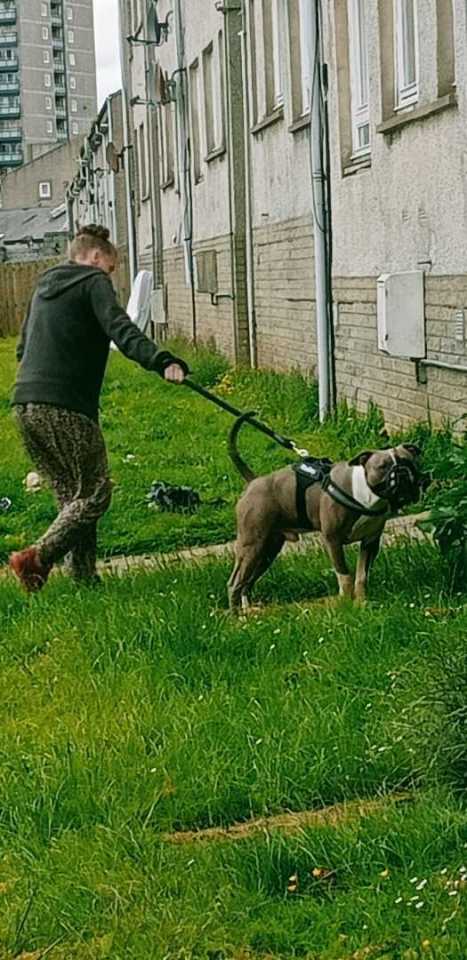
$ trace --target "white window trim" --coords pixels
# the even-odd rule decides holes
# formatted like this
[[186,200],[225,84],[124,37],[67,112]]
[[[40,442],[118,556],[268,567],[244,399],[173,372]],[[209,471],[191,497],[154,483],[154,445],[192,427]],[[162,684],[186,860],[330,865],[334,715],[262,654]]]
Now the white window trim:
[[409,84],[405,84],[403,73],[404,57],[404,41],[402,25],[402,4],[405,0],[394,0],[394,13],[395,35],[394,51],[395,55],[395,89],[396,99],[395,110],[401,110],[416,103],[419,98],[419,54],[418,31],[418,17],[417,0],[413,0],[414,12],[414,47],[415,69],[415,81]]
[[308,40],[310,35],[311,7],[309,0],[299,0],[299,24],[300,46],[301,96],[301,115],[304,116],[310,112],[311,108],[312,80],[311,72],[312,68],[310,46]]
[[51,182],[49,181],[39,182],[39,199],[50,199],[52,194],[51,187]]
[[[207,155],[215,153],[224,147],[224,130],[223,115],[222,92],[223,88],[222,77],[223,64],[222,59],[222,34],[218,34],[217,43],[215,39],[204,51],[202,59],[203,67],[205,139]],[[209,99],[206,84],[206,76],[209,70],[210,77],[210,86],[211,98]],[[212,142],[210,142],[210,131],[212,135]],[[208,130],[211,123],[212,131]]]
[[[352,137],[352,157],[357,158],[368,155],[371,151],[371,142],[362,146],[360,142],[359,133],[365,127],[369,127],[370,122],[369,99],[368,46],[367,23],[361,24],[360,17],[363,12],[365,21],[368,8],[365,0],[348,0],[349,48]],[[362,73],[366,73],[366,98],[363,94],[361,80]],[[361,37],[364,31],[366,35],[366,42],[362,50]]]
[[283,106],[284,102],[284,70],[282,40],[283,35],[281,10],[282,8],[281,0],[268,0],[271,2],[272,42],[273,70],[273,86],[274,90],[273,101],[273,110]]

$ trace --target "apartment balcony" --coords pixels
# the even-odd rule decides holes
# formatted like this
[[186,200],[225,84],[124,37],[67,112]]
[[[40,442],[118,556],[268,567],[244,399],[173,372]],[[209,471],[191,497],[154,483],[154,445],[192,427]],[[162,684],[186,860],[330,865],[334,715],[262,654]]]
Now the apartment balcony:
[[9,103],[0,103],[0,119],[18,119],[21,115],[20,103],[15,103],[11,102]]
[[62,121],[57,121],[57,138],[61,140],[68,140],[68,128],[66,123]]
[[67,117],[67,111],[65,106],[60,105],[56,104],[56,117],[66,119]]
[[0,8],[0,25],[6,25],[15,24],[17,16],[16,9],[16,5],[2,5]]
[[0,47],[9,47],[17,45],[17,34],[15,30],[14,32],[10,32],[0,33]]
[[7,141],[22,141],[22,133],[21,128],[18,127],[16,128],[0,129],[0,143]]
[[54,50],[63,50],[64,48],[64,42],[63,37],[56,36],[52,36],[52,46]]
[[20,91],[19,85],[19,81],[3,81],[0,74],[0,95],[18,95]]
[[8,151],[0,151],[0,167],[13,166],[17,166],[22,164],[23,160],[23,156],[21,151],[13,150]]
[[0,72],[10,72],[17,71],[19,64],[17,56],[15,56],[10,58],[0,57]]

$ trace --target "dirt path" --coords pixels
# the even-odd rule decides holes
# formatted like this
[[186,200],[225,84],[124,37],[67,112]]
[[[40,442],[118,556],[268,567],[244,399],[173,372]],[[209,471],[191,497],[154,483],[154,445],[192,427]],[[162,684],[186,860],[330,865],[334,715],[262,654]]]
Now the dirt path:
[[[197,563],[210,559],[220,559],[229,558],[233,555],[234,543],[230,542],[222,544],[189,548],[163,554],[145,555],[130,557],[114,557],[100,563],[99,568],[100,572],[106,572],[116,575],[124,575],[139,569],[155,570],[176,563]],[[425,513],[395,518],[387,523],[383,541],[386,546],[393,545],[402,539],[407,538],[417,541],[423,541],[427,539],[427,535],[416,526],[420,521],[428,519],[429,513]],[[305,553],[311,550],[321,549],[321,542],[319,534],[311,533],[302,536],[301,540],[297,543],[287,543],[284,548],[283,553],[290,554]]]
[[249,838],[258,833],[268,834],[277,830],[288,836],[310,827],[327,826],[336,826],[354,819],[370,816],[389,806],[393,806],[412,801],[414,796],[406,792],[376,799],[360,800],[335,805],[322,809],[292,813],[285,813],[274,816],[260,818],[240,823],[224,828],[216,827],[195,831],[164,833],[161,838],[164,842],[172,844],[183,844],[226,841],[238,841]]

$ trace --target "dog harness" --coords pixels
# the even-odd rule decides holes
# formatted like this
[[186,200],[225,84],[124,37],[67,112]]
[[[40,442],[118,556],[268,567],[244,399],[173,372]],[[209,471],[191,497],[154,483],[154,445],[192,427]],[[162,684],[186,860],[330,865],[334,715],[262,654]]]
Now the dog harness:
[[375,517],[387,515],[388,511],[386,505],[376,508],[368,508],[361,504],[334,482],[331,478],[331,470],[333,466],[333,462],[327,458],[320,459],[312,458],[307,458],[292,466],[296,476],[296,507],[299,526],[303,529],[314,529],[308,517],[306,502],[306,493],[309,487],[317,483],[333,500],[359,516]]

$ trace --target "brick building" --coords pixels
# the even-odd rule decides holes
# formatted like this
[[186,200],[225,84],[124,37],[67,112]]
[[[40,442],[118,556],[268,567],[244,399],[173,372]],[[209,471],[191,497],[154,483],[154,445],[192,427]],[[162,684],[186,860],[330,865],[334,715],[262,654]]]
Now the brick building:
[[[315,90],[308,39],[310,3],[305,0],[248,0],[202,5],[198,2],[158,0],[156,31],[143,2],[121,3],[124,36],[157,37],[159,47],[126,43],[125,76],[130,103],[134,164],[134,199],[139,265],[154,263],[170,330],[211,340],[236,360],[315,372],[316,353],[312,184],[309,157],[310,102]],[[467,150],[467,26],[464,0],[321,0],[324,59],[328,65],[332,193],[334,327],[338,395],[364,410],[371,398],[380,405],[390,425],[430,416],[435,420],[463,413],[467,392],[467,354],[465,341],[467,208],[464,161]]]

